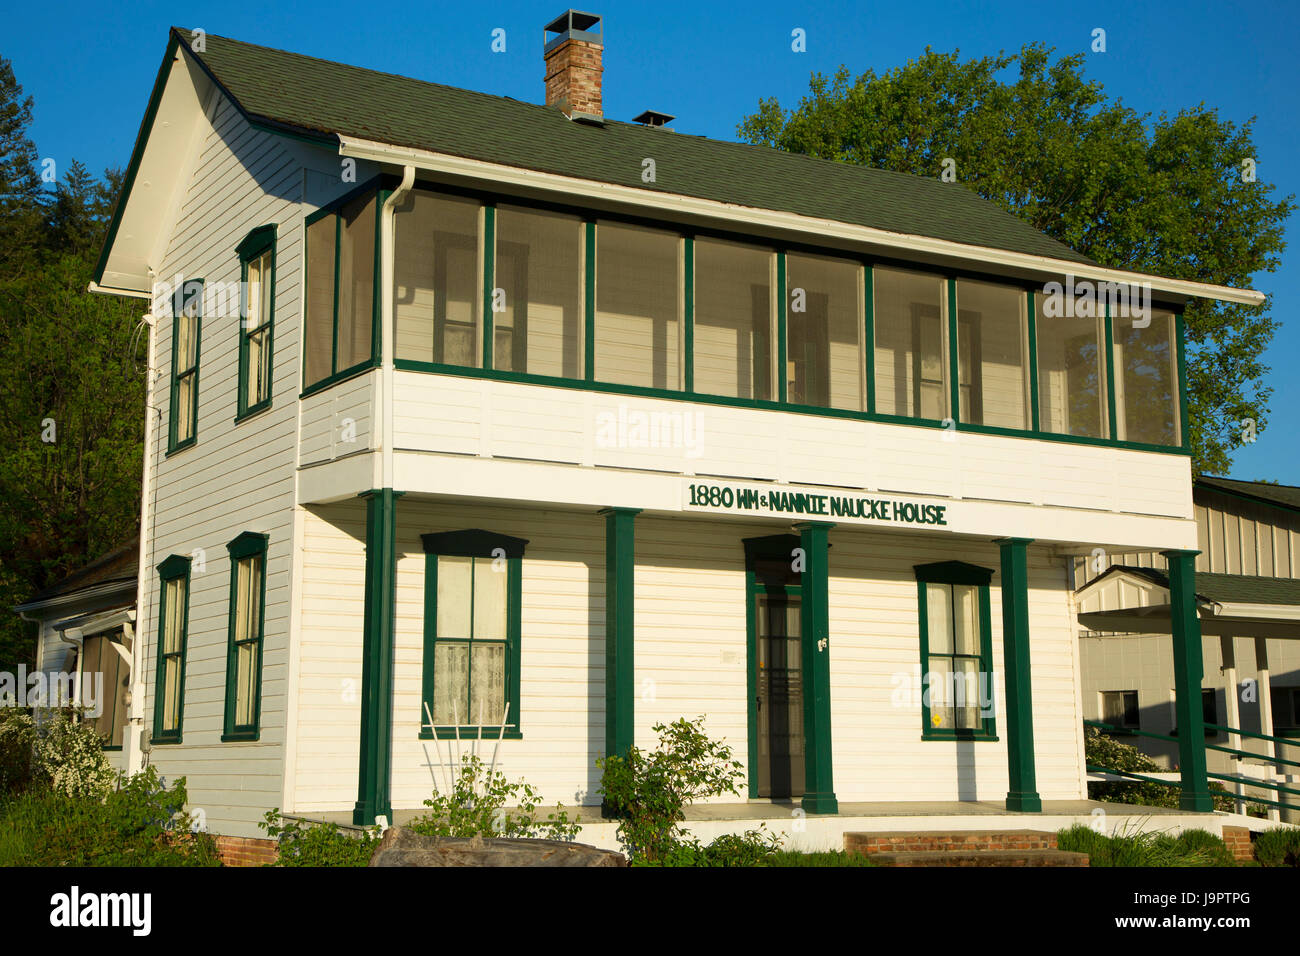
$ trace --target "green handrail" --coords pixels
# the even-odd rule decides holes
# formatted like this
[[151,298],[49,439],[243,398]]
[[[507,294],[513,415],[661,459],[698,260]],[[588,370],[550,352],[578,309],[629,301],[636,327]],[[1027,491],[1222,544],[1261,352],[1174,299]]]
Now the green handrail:
[[[1212,743],[1204,743],[1205,748],[1238,756],[1257,758],[1267,763],[1274,763],[1300,767],[1300,761],[1282,758]],[[1099,721],[1085,720],[1084,725],[1113,731],[1118,734],[1147,737],[1173,743],[1178,743],[1178,737],[1147,731],[1116,727]],[[1205,723],[1205,727],[1217,730],[1236,733],[1268,740],[1281,740],[1269,736],[1243,732],[1213,724]],[[1295,740],[1283,742],[1295,744]]]
[[1244,736],[1292,746],[1300,746],[1300,739],[1287,738],[1246,731],[1238,728],[1234,728],[1206,722],[1203,726],[1222,732]]

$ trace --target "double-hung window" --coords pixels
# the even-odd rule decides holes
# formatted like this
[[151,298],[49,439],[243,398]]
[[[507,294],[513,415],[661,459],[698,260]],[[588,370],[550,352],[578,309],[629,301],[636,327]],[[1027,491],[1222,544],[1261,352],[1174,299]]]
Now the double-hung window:
[[266,570],[267,534],[244,532],[226,546],[231,560],[231,575],[225,712],[223,741],[258,739],[259,727]]
[[168,452],[174,452],[196,442],[199,376],[198,371],[201,321],[204,285],[204,279],[190,279],[184,281],[173,297],[172,358]]
[[153,743],[182,743],[185,665],[190,575],[190,558],[173,554],[158,566],[161,588],[153,738]]
[[241,262],[241,309],[239,339],[239,375],[238,418],[243,417],[269,407],[271,403],[271,370],[273,334],[275,252],[276,226],[265,225],[253,230],[236,249]]
[[422,538],[426,554],[424,644],[421,737],[472,736],[519,738],[521,729],[519,702],[521,594],[521,566],[526,540],[479,530],[426,534]]
[[923,739],[995,739],[995,730],[989,589],[993,571],[956,561],[915,566],[919,605]]

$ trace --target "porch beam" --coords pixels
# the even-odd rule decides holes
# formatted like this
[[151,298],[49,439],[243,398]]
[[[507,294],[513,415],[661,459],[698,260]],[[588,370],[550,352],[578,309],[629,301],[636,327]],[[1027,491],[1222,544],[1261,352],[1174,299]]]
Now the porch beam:
[[1036,787],[1030,656],[1030,633],[1027,574],[1027,547],[1033,539],[1019,538],[997,539],[1001,554],[1001,581],[1008,774],[1009,788],[1005,803],[1007,810],[1021,812],[1042,812],[1042,802]]
[[1162,553],[1168,561],[1175,686],[1175,714],[1178,731],[1179,768],[1181,775],[1180,807],[1185,810],[1213,812],[1213,801],[1208,788],[1207,767],[1201,694],[1203,674],[1203,657],[1202,636],[1196,602],[1194,562],[1199,550],[1169,550]]
[[808,522],[794,526],[799,533],[804,562],[801,578],[801,650],[805,747],[805,791],[801,801],[802,810],[811,814],[834,814],[838,812],[838,803],[833,786],[828,593],[829,549],[828,533],[833,524],[826,522]]
[[361,496],[366,502],[365,588],[363,628],[358,798],[353,811],[353,825],[370,826],[381,816],[392,822],[390,789],[391,767],[393,648],[395,615],[396,499],[403,494],[388,487],[365,492]]

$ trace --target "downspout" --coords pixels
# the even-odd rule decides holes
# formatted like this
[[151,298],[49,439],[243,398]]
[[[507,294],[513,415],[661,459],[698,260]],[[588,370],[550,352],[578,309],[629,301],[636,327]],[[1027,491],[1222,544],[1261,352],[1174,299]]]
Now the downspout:
[[150,577],[147,561],[150,551],[153,515],[155,510],[152,460],[155,438],[155,423],[162,411],[155,404],[156,321],[153,313],[146,313],[141,320],[150,329],[146,373],[146,416],[143,455],[136,611],[132,648],[131,675],[131,691],[127,725],[123,735],[123,769],[128,776],[144,770],[144,708],[146,689],[144,680],[145,638]]
[[381,380],[380,480],[373,487],[382,488],[394,488],[394,452],[393,447],[395,358],[394,301],[395,261],[395,209],[409,194],[414,183],[415,167],[405,164],[400,184],[383,203],[381,250]]

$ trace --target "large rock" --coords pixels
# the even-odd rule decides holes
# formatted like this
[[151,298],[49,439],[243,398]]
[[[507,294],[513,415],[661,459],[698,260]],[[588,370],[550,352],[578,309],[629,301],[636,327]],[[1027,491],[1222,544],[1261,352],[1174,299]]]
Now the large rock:
[[398,826],[386,831],[369,864],[373,867],[512,867],[537,866],[580,867],[627,867],[627,861],[621,853],[603,850],[584,844],[540,839],[472,838],[429,837]]

